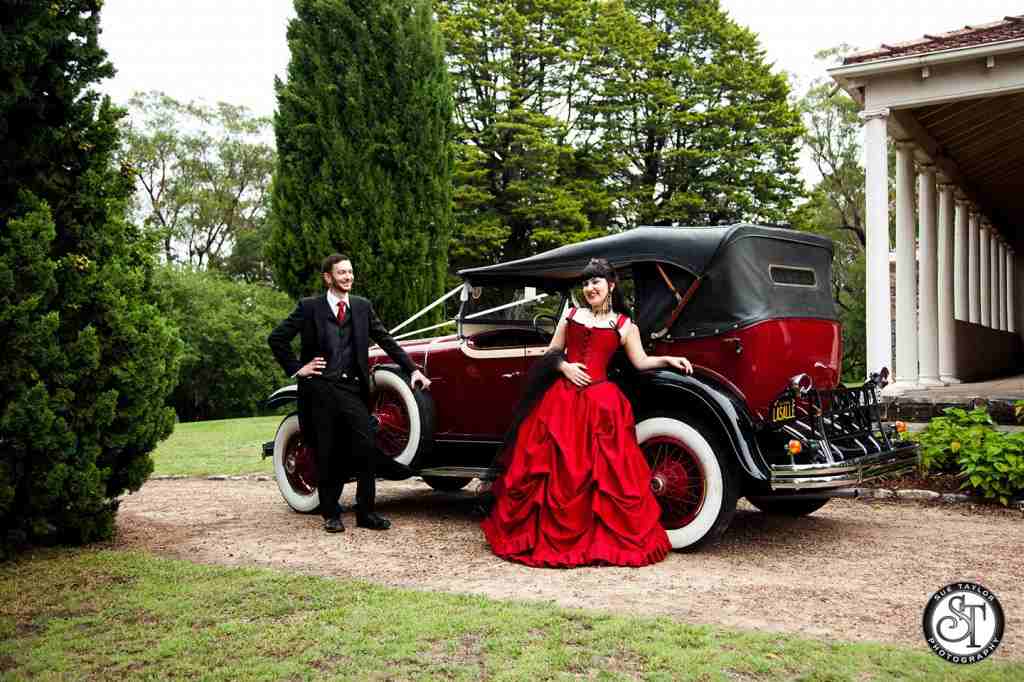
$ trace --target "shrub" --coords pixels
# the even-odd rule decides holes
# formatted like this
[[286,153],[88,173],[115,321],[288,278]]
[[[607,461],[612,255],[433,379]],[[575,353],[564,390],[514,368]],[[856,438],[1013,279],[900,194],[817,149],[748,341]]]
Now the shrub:
[[174,414],[165,404],[177,375],[178,343],[175,332],[156,305],[152,284],[153,246],[125,217],[132,186],[128,174],[114,164],[121,113],[89,88],[114,72],[97,43],[100,3],[69,0],[6,3],[0,17],[0,81],[6,84],[0,91],[0,177],[0,346],[4,354],[0,369],[0,555],[26,541],[91,541],[111,534],[119,494],[139,488],[153,468],[149,453],[173,428]]
[[934,472],[950,473],[959,471],[957,459],[963,449],[983,450],[985,441],[997,433],[993,427],[994,423],[985,408],[979,406],[969,412],[960,408],[947,408],[944,412],[945,416],[933,418],[927,428],[915,436],[921,447],[921,473]]
[[921,472],[954,472],[964,479],[961,487],[972,489],[988,499],[998,499],[1004,506],[1012,496],[1024,491],[1024,433],[1011,433],[996,431],[992,420],[985,407],[977,407],[969,412],[960,408],[947,408],[944,412],[945,416],[934,418],[925,430],[915,436],[921,447]]
[[166,299],[166,311],[178,327],[185,350],[176,387],[172,397],[174,407],[181,421],[189,421],[254,416],[268,394],[287,380],[267,346],[266,339],[271,329],[292,311],[295,303],[290,297],[265,285],[233,281],[222,275],[173,266],[160,268],[157,280]]
[[987,438],[982,448],[962,448],[958,459],[962,474],[965,478],[964,487],[969,487],[979,492],[988,499],[997,499],[1005,506],[1010,498],[1024,491],[1024,433],[1014,433],[994,432],[994,437]]

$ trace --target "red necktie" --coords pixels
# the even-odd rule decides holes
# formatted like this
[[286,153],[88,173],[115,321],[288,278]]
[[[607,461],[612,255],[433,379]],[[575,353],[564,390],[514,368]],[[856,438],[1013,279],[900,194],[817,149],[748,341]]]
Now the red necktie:
[[338,309],[337,318],[339,325],[343,324],[346,316],[346,306],[343,301],[339,301]]

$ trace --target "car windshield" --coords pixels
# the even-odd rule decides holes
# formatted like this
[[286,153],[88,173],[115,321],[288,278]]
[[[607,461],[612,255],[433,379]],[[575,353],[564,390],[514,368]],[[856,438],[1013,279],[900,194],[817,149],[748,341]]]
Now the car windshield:
[[470,288],[469,295],[462,308],[462,319],[474,323],[494,323],[513,326],[532,326],[538,316],[558,317],[562,308],[563,298],[559,292],[545,292],[532,287],[512,285],[490,285]]

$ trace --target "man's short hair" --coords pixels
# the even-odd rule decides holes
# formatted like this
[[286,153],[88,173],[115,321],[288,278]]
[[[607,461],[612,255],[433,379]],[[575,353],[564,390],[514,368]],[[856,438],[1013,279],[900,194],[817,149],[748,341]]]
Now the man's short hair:
[[322,265],[321,272],[327,274],[332,273],[334,265],[342,261],[350,260],[349,256],[338,253],[334,253],[323,260]]

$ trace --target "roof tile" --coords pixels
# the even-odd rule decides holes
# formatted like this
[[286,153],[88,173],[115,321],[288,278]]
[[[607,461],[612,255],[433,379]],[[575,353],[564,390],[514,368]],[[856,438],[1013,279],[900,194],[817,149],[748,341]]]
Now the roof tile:
[[857,64],[884,59],[909,56],[918,56],[944,50],[979,46],[984,44],[1024,38],[1024,15],[1020,16],[1010,16],[998,21],[974,25],[938,34],[927,34],[921,38],[898,43],[884,44],[879,47],[850,54],[844,59],[843,65]]

